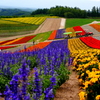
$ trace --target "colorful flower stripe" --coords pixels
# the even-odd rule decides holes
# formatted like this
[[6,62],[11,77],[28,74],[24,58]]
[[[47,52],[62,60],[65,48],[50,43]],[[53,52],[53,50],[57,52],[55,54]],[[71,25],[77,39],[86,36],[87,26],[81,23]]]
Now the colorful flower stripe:
[[[88,49],[90,50],[83,50],[82,52],[82,50],[77,54],[78,55],[73,57],[75,57],[73,61],[73,66],[74,64],[73,70],[76,70],[78,74],[77,77],[79,81],[80,87],[81,90],[85,91],[86,96],[85,94],[84,97],[81,99],[79,100],[100,100],[99,97],[100,99],[100,57],[99,59],[100,55],[100,49],[90,49],[92,50]],[[81,96],[84,94],[81,92],[78,94]]]
[[76,31],[81,31],[83,32],[77,33],[75,34],[81,35],[85,35],[86,33],[80,26],[76,26],[72,28]]
[[76,34],[74,29],[73,28],[72,26],[71,28],[68,28],[67,27],[66,32],[71,32],[73,33],[68,35],[71,37],[76,37]]
[[3,46],[5,47],[0,47],[1,50],[10,48],[15,47],[17,46]]
[[12,43],[10,44],[19,44],[28,42],[30,40],[36,36],[37,35],[33,35],[31,36],[27,36],[20,39],[19,40]]
[[71,56],[76,56],[77,55],[79,51],[84,50],[90,49],[90,47],[89,47],[85,44],[78,38],[74,38],[76,39],[68,39],[68,47],[71,53]]
[[60,29],[56,31],[58,32],[57,33],[55,38],[57,39],[58,38],[64,38],[63,32],[64,33],[65,33],[65,29]]
[[30,51],[42,49],[51,43],[52,42],[42,42],[38,44],[27,48],[23,50],[22,50],[18,52]]
[[2,44],[3,45],[9,45],[16,41],[18,41],[23,38],[25,37],[20,37],[22,38],[13,39],[15,40]]
[[80,40],[90,47],[98,49],[100,49],[100,40],[98,40],[92,37],[81,37]]
[[95,29],[100,32],[100,25],[96,24],[91,24],[89,25]]
[[2,45],[8,42],[15,40],[16,39],[12,39],[12,40],[1,41],[0,44],[1,45]]
[[47,39],[50,40],[55,39],[57,32],[57,30],[54,30],[51,34],[49,38]]

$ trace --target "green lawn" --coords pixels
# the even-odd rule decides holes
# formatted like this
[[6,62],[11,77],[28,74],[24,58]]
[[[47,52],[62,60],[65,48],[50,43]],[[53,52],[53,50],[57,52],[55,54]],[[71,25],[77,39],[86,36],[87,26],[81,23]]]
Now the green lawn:
[[36,41],[41,42],[42,42],[48,39],[50,35],[52,32],[53,31],[48,31],[50,32],[40,33],[35,36],[37,37],[35,37],[28,42],[30,42],[35,41],[36,43]]
[[85,19],[76,18],[72,18],[70,19],[66,19],[65,29],[66,28],[76,26],[80,26],[90,23],[94,21],[100,21],[100,19],[87,19],[83,18]]

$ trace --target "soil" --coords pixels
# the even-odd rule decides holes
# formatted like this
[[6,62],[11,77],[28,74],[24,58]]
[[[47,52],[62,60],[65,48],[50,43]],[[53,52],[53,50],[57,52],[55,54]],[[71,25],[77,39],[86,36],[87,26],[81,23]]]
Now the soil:
[[76,77],[77,74],[74,70],[73,72],[70,65],[69,68],[70,66],[70,71],[71,73],[69,77],[69,80],[65,80],[67,81],[61,85],[60,88],[57,89],[54,100],[79,100],[79,98],[78,94],[80,90],[79,89],[79,83],[77,78]]

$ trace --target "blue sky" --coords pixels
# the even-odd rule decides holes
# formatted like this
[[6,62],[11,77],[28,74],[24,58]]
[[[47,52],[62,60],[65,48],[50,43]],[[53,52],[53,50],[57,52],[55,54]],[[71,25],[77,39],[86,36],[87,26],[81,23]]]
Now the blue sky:
[[93,6],[100,7],[100,0],[0,0],[1,1],[0,4],[1,8],[2,6],[13,7],[17,7],[24,8],[22,7],[29,8],[46,8],[55,7],[57,5],[62,6],[75,7],[79,7],[79,8],[84,10],[84,9],[88,10],[89,8],[91,10]]

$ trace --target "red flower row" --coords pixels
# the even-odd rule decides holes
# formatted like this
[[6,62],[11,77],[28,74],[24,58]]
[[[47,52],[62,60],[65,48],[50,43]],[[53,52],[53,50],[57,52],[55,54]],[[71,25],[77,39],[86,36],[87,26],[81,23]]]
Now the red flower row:
[[51,43],[52,42],[41,42],[41,43],[34,45],[25,49],[20,51],[21,52],[27,51],[31,51],[35,50],[42,49]]
[[83,32],[77,33],[75,34],[81,35],[85,35],[86,33],[80,26],[76,26],[72,28],[76,31],[81,31]]
[[57,30],[54,30],[51,34],[49,38],[47,39],[50,40],[55,39],[57,32]]
[[100,49],[100,40],[98,40],[92,37],[81,37],[80,40],[90,47],[98,49]]
[[20,44],[28,42],[30,40],[36,36],[37,35],[32,35],[34,36],[28,36],[24,37],[21,39],[10,44]]
[[2,46],[4,47],[0,47],[1,50],[10,48],[15,47],[17,46]]
[[0,45],[2,45],[8,42],[15,40],[16,39],[11,39],[13,40],[8,40],[0,42]]

